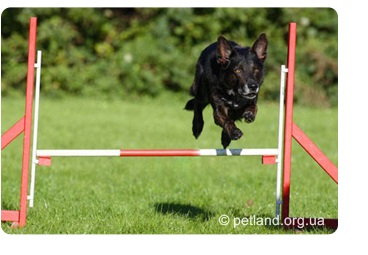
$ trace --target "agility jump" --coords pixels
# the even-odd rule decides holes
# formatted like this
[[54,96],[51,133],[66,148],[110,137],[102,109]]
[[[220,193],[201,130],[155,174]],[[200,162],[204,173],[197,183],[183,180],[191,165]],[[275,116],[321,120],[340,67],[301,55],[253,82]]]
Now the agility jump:
[[[28,61],[25,115],[1,136],[2,150],[23,132],[23,150],[20,195],[20,210],[1,210],[1,220],[13,222],[13,227],[22,227],[26,225],[27,205],[29,199],[29,206],[33,207],[35,184],[36,165],[50,166],[52,157],[188,157],[211,156],[262,156],[262,164],[277,164],[276,189],[276,208],[275,217],[281,217],[282,222],[289,217],[291,161],[292,149],[292,137],[296,140],[337,184],[338,180],[338,169],[304,133],[293,121],[293,107],[294,85],[296,42],[296,23],[289,23],[289,34],[287,67],[281,66],[280,82],[279,127],[277,148],[247,149],[139,149],[130,150],[126,149],[102,150],[95,149],[87,150],[38,150],[37,145],[39,101],[40,96],[41,52],[37,51],[37,60],[35,64],[36,54],[36,40],[37,18],[33,17],[30,20],[28,54]],[[31,153],[31,139],[34,87],[34,68],[37,68],[34,106],[33,135],[32,156]],[[338,219],[325,219],[324,223],[326,227],[337,228]],[[29,173],[31,169],[31,179],[29,183]],[[287,227],[295,227],[295,225],[288,225]],[[307,217],[305,222],[309,221]]]

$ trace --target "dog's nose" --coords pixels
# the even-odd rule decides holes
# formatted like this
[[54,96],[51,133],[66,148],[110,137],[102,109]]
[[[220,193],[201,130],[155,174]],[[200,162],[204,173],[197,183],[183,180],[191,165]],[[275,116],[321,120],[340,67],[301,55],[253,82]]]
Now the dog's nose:
[[248,88],[251,90],[257,90],[258,88],[258,84],[255,82],[251,82],[248,84]]

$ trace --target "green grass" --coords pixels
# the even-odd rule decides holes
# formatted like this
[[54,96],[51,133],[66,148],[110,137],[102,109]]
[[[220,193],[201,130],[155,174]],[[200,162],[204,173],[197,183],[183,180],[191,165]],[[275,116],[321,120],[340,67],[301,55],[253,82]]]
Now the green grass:
[[[244,234],[295,233],[275,226],[250,225],[234,228],[232,224],[224,227],[217,222],[220,215],[227,214],[231,219],[255,216],[262,218],[274,216],[276,165],[262,165],[259,157],[145,158],[53,158],[51,167],[38,167],[37,172],[34,208],[28,208],[27,225],[21,229],[11,229],[9,223],[2,223],[3,232],[14,234],[52,234],[56,233],[91,234],[159,233],[190,234]],[[220,148],[220,128],[213,123],[211,109],[205,110],[205,128],[199,139],[195,140],[191,133],[192,113],[183,110],[185,99],[169,95],[165,95],[156,99],[143,98],[129,101],[103,101],[77,98],[59,99],[42,98],[39,129],[39,149],[110,149],[133,148]],[[338,187],[297,144],[293,143],[290,215],[297,217],[338,217]],[[337,109],[320,109],[295,107],[294,112],[296,122],[326,154],[337,165]],[[237,125],[244,131],[244,138],[232,143],[230,148],[277,148],[278,104],[261,102],[256,122],[250,125],[243,122]],[[19,193],[22,140],[18,138],[2,152],[1,187],[2,209],[13,210],[19,208]],[[23,99],[5,98],[2,102],[2,133],[20,118],[24,109]],[[334,231],[323,229],[312,229],[304,233],[331,233]]]

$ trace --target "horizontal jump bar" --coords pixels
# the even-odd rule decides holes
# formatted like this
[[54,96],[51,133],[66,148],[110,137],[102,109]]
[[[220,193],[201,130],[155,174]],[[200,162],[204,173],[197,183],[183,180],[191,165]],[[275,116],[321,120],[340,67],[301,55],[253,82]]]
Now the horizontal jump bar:
[[80,150],[74,149],[72,150],[37,150],[37,156],[42,157],[53,157],[57,156],[62,157],[91,157],[95,156],[124,157],[171,157],[208,156],[278,156],[278,149],[155,149],[151,150],[145,149],[133,149],[111,150],[100,150],[96,149],[90,150]]

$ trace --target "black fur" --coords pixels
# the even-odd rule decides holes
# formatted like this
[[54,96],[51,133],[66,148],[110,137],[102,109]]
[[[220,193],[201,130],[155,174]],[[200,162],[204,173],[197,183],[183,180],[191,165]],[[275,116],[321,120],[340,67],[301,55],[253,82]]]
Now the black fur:
[[241,130],[236,127],[235,121],[243,119],[249,123],[254,122],[257,112],[257,102],[259,90],[264,78],[264,63],[266,59],[268,42],[265,34],[261,34],[252,47],[241,47],[236,43],[228,40],[222,36],[219,36],[217,41],[204,49],[199,58],[196,65],[196,71],[194,81],[190,89],[190,93],[194,98],[187,102],[185,109],[194,111],[193,123],[192,128],[193,134],[197,139],[202,132],[204,123],[202,112],[207,105],[211,103],[215,123],[223,128],[221,138],[221,142],[224,148],[228,147],[231,141],[241,138],[243,134]]

